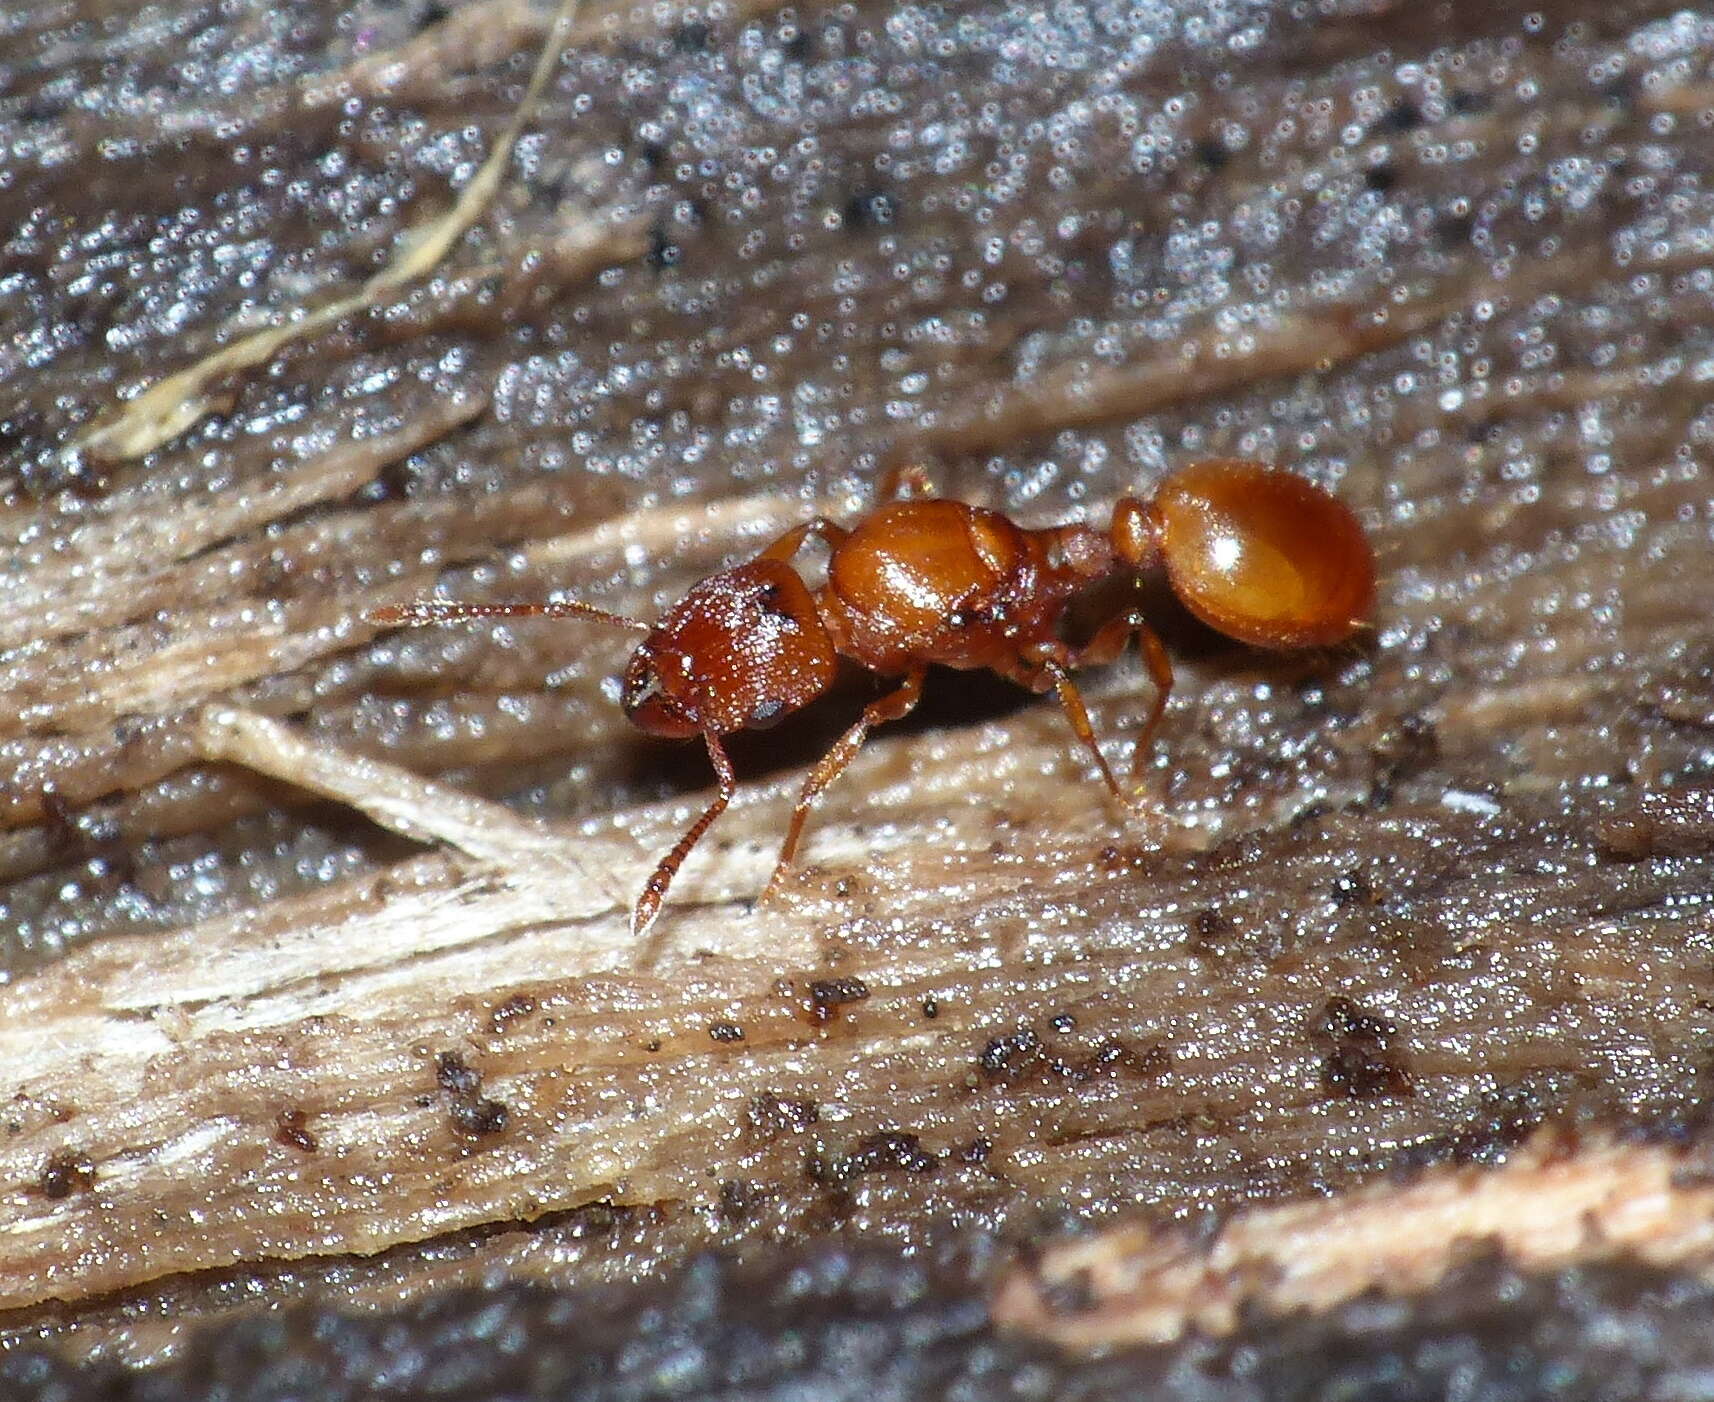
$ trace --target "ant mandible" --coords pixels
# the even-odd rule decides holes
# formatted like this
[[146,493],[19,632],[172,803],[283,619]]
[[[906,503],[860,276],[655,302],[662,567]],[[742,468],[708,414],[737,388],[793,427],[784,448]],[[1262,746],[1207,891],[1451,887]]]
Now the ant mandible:
[[[772,725],[830,690],[839,656],[901,681],[896,689],[869,704],[805,779],[765,899],[782,884],[817,796],[848,766],[873,726],[905,716],[917,703],[928,666],[991,670],[1038,693],[1053,687],[1078,739],[1116,799],[1130,803],[1099,749],[1072,672],[1114,660],[1134,635],[1157,691],[1133,752],[1132,781],[1145,761],[1173,684],[1173,670],[1161,641],[1136,608],[1111,618],[1078,648],[1057,636],[1071,597],[1107,576],[1162,566],[1175,594],[1197,618],[1237,640],[1267,648],[1299,648],[1339,642],[1361,625],[1373,602],[1374,558],[1357,519],[1340,501],[1298,476],[1247,460],[1205,460],[1178,469],[1147,499],[1121,498],[1105,531],[1081,523],[1030,530],[991,510],[922,495],[928,485],[920,468],[897,474],[892,500],[847,529],[821,516],[790,529],[749,561],[705,577],[652,626],[578,602],[479,605],[426,601],[372,610],[371,621],[394,626],[519,616],[577,617],[646,633],[622,676],[622,706],[631,721],[650,735],[675,739],[702,736],[718,779],[718,794],[651,874],[633,913],[633,936],[648,930],[681,863],[729,804],[737,784],[721,736]],[[790,563],[811,537],[827,545],[826,583],[812,591]]]

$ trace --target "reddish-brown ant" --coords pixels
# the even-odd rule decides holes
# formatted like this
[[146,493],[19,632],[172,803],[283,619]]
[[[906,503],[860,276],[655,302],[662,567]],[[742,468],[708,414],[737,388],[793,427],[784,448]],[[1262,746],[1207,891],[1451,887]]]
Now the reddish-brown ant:
[[[718,779],[718,795],[655,869],[637,903],[631,928],[638,936],[653,922],[674,874],[732,797],[736,781],[720,736],[773,724],[829,690],[841,655],[880,674],[903,677],[897,689],[869,704],[805,780],[766,897],[788,872],[812,804],[853,759],[873,725],[905,716],[917,703],[928,666],[989,670],[1038,692],[1054,688],[1072,727],[1115,797],[1130,801],[1103,758],[1071,672],[1114,660],[1134,634],[1157,689],[1133,753],[1133,779],[1146,756],[1173,683],[1172,666],[1158,637],[1135,608],[1109,620],[1080,648],[1061,640],[1058,628],[1071,598],[1103,577],[1162,565],[1174,593],[1202,621],[1238,640],[1264,647],[1295,648],[1338,642],[1360,625],[1373,602],[1373,553],[1354,515],[1331,495],[1295,475],[1249,461],[1212,460],[1193,463],[1165,479],[1151,499],[1122,498],[1105,531],[1080,524],[1030,530],[989,509],[915,495],[883,505],[848,530],[821,516],[790,529],[751,560],[702,579],[652,626],[576,602],[474,605],[426,601],[371,611],[376,623],[409,624],[519,616],[572,616],[646,632],[623,675],[622,704],[630,720],[649,734],[669,738],[703,737]],[[812,536],[829,547],[825,584],[812,590],[789,563]],[[902,481],[920,490],[923,475],[911,470]]]

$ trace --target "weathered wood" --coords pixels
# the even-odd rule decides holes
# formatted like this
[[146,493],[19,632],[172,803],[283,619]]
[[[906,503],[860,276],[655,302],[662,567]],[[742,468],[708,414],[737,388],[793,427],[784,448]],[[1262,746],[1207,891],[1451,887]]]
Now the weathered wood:
[[[1667,6],[1380,8],[1224,32],[1226,10],[1183,8],[1177,28],[976,6],[961,18],[885,7],[583,28],[495,207],[438,274],[221,388],[227,409],[137,463],[82,460],[65,445],[119,401],[214,349],[243,318],[334,298],[365,280],[506,125],[541,27],[511,3],[455,11],[459,49],[391,28],[354,53],[332,7],[248,75],[255,107],[201,93],[175,40],[138,33],[113,70],[48,11],[3,21],[7,49],[53,55],[11,75],[0,268],[22,332],[6,347],[0,637],[0,924],[0,1329],[147,1359],[202,1313],[324,1289],[370,1303],[505,1269],[565,1283],[659,1272],[709,1243],[750,1251],[831,1229],[923,1241],[955,1224],[1040,1236],[1044,1223],[1144,1212],[1150,1221],[1364,1185],[1390,1165],[1502,1158],[1545,1119],[1667,1122],[1704,1102],[1714,975],[1714,613],[1708,449],[1710,146],[1698,122],[1714,38]],[[361,611],[429,592],[493,600],[564,592],[641,615],[811,511],[860,513],[886,463],[921,456],[947,489],[1041,523],[1096,509],[1191,455],[1277,458],[1331,485],[1363,512],[1382,559],[1374,634],[1331,656],[1271,658],[1219,643],[1153,595],[1182,667],[1150,782],[1159,812],[1128,822],[1088,777],[1055,708],[964,677],[933,675],[921,717],[877,738],[823,801],[786,902],[754,912],[803,768],[865,694],[739,747],[741,796],[678,880],[653,947],[629,941],[626,906],[708,785],[698,758],[630,736],[607,687],[624,641],[565,624],[384,634]],[[1095,680],[1097,733],[1126,735],[1150,702],[1140,667]],[[416,850],[330,794],[447,848]],[[221,15],[232,51],[268,9]],[[358,116],[324,99],[348,81]]]

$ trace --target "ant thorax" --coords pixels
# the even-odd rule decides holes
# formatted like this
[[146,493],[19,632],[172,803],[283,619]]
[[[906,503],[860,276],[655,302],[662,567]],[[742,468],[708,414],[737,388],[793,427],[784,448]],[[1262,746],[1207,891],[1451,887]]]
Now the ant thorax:
[[840,651],[876,671],[893,674],[927,662],[965,670],[1004,666],[1015,656],[1019,641],[1051,634],[1068,598],[1090,580],[1089,566],[1098,564],[1097,576],[1110,566],[1111,552],[1080,541],[1068,553],[1060,531],[1028,531],[998,513],[948,500],[921,500],[891,504],[860,522],[829,556],[827,586],[818,597],[824,620]]

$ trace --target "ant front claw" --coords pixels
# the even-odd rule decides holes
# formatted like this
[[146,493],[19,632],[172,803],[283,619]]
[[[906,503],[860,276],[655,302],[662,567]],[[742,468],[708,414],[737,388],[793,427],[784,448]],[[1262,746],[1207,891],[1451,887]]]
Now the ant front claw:
[[1136,793],[1125,809],[1123,829],[1147,847],[1158,851],[1184,853],[1206,850],[1209,845],[1209,835],[1194,818],[1176,814],[1148,795]]
[[1133,781],[1120,795],[1124,810],[1128,818],[1139,819],[1157,815],[1161,812],[1161,806],[1158,800],[1149,790],[1147,786]]

